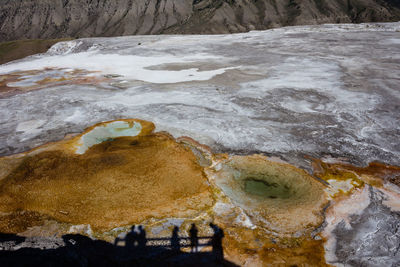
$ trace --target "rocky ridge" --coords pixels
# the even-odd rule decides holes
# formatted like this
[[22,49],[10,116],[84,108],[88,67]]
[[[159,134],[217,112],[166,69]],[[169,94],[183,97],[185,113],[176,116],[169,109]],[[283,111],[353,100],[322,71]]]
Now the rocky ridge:
[[0,11],[0,41],[5,41],[23,39],[47,39],[69,37],[117,36],[126,35],[179,33],[193,34],[242,32],[252,30],[259,30],[282,26],[329,23],[352,23],[386,21],[400,21],[400,2],[396,0],[298,0],[197,0],[190,1],[180,0],[145,0],[141,1],[125,0],[108,1],[104,0],[45,0],[41,1],[29,0],[1,0]]

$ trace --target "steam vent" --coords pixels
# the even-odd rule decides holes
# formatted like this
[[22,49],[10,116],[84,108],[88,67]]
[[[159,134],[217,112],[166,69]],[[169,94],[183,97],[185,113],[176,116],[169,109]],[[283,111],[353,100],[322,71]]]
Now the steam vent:
[[[400,266],[400,87],[400,22],[387,23],[339,24],[288,27],[234,34],[210,35],[158,35],[88,38],[57,42],[45,52],[0,65],[0,266],[331,266]],[[246,22],[246,9],[241,10]]]

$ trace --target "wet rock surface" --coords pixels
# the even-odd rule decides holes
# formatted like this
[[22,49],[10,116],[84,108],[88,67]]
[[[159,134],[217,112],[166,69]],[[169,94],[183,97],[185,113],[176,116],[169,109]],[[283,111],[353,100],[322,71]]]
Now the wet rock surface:
[[378,189],[370,188],[370,203],[366,209],[359,215],[352,215],[349,227],[343,222],[338,225],[334,231],[337,239],[336,250],[335,254],[341,263],[352,266],[398,266],[400,263],[400,231],[399,227],[400,211],[393,211],[381,202],[386,196]]
[[21,152],[47,142],[59,140],[69,133],[76,133],[93,124],[113,119],[138,117],[154,121],[160,130],[165,130],[176,136],[189,136],[219,152],[231,152],[237,154],[263,153],[280,157],[297,166],[309,169],[309,161],[304,159],[304,155],[320,158],[328,157],[341,158],[353,164],[364,166],[374,161],[400,166],[400,154],[398,125],[400,120],[398,109],[399,94],[398,90],[399,62],[397,56],[399,23],[388,24],[332,25],[288,28],[234,35],[205,36],[155,36],[85,39],[62,43],[54,46],[45,54],[0,66],[0,91],[11,92],[0,101],[0,156]]

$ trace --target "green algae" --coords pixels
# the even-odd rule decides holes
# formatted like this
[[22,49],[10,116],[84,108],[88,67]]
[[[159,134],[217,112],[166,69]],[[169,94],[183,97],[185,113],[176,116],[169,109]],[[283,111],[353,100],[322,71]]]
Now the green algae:
[[244,182],[244,191],[250,194],[267,198],[275,199],[276,198],[287,199],[291,197],[292,193],[289,186],[287,185],[274,182],[270,182],[256,178],[248,177]]
[[215,180],[216,184],[233,203],[243,209],[251,219],[253,224],[283,235],[310,231],[323,222],[323,209],[327,203],[326,195],[324,191],[325,185],[318,181],[302,170],[288,164],[271,161],[266,157],[261,155],[252,155],[250,156],[233,156],[216,165]]

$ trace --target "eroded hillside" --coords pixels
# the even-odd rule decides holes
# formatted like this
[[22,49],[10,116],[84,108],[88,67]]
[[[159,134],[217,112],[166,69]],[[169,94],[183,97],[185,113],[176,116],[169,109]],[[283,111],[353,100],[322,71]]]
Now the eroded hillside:
[[44,39],[70,37],[115,36],[124,35],[174,33],[223,33],[240,32],[258,29],[258,30],[281,26],[306,24],[390,21],[400,21],[400,4],[398,0],[264,0],[144,0],[137,1],[129,0],[117,0],[113,1],[99,0],[1,0],[0,11],[0,41],[40,38]]

